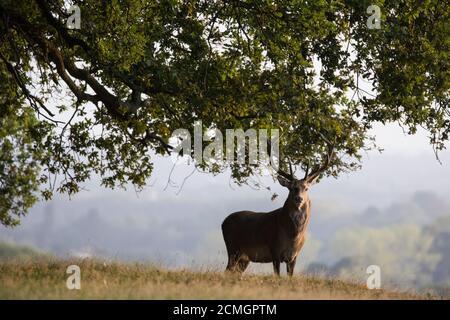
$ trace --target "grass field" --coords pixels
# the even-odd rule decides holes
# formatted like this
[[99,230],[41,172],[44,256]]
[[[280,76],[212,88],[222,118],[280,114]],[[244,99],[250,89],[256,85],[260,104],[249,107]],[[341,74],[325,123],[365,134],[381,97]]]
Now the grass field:
[[[368,290],[362,285],[354,284],[334,279],[325,279],[302,276],[295,276],[291,279],[284,277],[278,278],[271,275],[258,275],[246,274],[242,276],[226,274],[222,272],[196,272],[184,270],[172,271],[146,264],[131,264],[102,262],[90,260],[79,261],[44,260],[24,262],[0,262],[0,299],[429,299],[434,297],[420,295],[410,292],[400,292],[380,290]],[[71,275],[66,273],[66,267],[72,264],[79,265],[81,272],[81,290],[69,290],[66,286],[66,279]]]

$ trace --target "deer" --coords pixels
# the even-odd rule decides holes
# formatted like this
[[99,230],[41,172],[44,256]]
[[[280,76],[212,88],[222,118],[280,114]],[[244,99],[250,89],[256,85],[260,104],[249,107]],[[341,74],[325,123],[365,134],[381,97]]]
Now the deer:
[[286,270],[289,277],[293,275],[298,255],[306,240],[306,230],[310,219],[311,207],[311,202],[308,195],[308,190],[330,166],[334,154],[333,147],[329,146],[327,154],[322,164],[309,172],[309,164],[306,169],[304,178],[300,179],[295,178],[290,165],[290,173],[280,170],[276,174],[278,182],[290,191],[282,207],[270,212],[263,212],[241,211],[232,213],[225,218],[221,226],[228,257],[227,271],[243,273],[251,262],[258,263],[268,263],[272,262],[275,275],[280,276],[280,266],[282,262],[286,263]]

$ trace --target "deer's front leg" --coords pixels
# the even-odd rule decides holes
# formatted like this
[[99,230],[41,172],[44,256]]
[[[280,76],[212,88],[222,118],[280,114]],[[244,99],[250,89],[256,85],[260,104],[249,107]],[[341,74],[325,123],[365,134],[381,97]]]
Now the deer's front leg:
[[273,260],[273,264],[274,272],[277,276],[280,276],[280,259],[277,258]]
[[292,276],[294,271],[295,266],[297,257],[296,257],[291,261],[286,263],[287,273],[290,276]]

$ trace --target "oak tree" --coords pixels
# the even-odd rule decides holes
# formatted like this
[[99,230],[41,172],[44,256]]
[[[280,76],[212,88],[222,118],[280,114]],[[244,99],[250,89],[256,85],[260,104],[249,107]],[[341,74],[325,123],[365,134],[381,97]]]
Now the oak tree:
[[[437,151],[443,148],[450,131],[449,90],[449,3],[441,0],[416,1],[412,0],[383,1],[343,0],[286,1],[150,0],[77,1],[53,0],[0,0],[0,223],[13,226],[39,198],[50,199],[54,192],[77,193],[82,184],[93,175],[99,175],[105,187],[132,185],[143,187],[153,171],[152,154],[168,155],[172,149],[168,139],[174,129],[183,128],[191,130],[196,120],[201,120],[205,129],[250,128],[280,129],[281,170],[305,170],[309,166],[318,166],[331,144],[336,154],[328,174],[337,176],[340,172],[358,168],[362,150],[373,146],[368,131],[375,122],[399,122],[412,134],[421,126],[429,132],[431,143]],[[232,176],[239,183],[245,182],[250,175],[259,173],[259,167],[246,164],[228,163]],[[380,28],[368,28],[369,5],[380,7]],[[68,19],[73,19],[73,7],[80,10],[80,28],[69,28]],[[203,170],[214,173],[224,169],[220,166],[207,167],[197,164]]]

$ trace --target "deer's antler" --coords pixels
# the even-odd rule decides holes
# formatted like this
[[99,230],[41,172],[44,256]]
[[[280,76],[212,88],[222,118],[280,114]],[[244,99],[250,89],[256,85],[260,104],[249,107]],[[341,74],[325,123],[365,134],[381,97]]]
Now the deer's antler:
[[290,181],[296,180],[295,179],[294,173],[292,168],[292,164],[289,160],[288,163],[290,173],[288,173],[282,170],[280,165],[279,171],[278,169],[277,173],[280,177],[281,176],[286,179]]
[[306,180],[308,176],[309,172],[309,168],[310,164],[308,160],[307,166],[305,172],[304,180]]
[[[308,175],[308,172],[305,176],[305,179],[310,183],[317,179],[330,165],[333,159],[334,155],[334,145],[329,143],[328,144],[328,150],[325,161],[320,165],[312,171],[312,173]],[[307,170],[309,169],[308,167]]]

